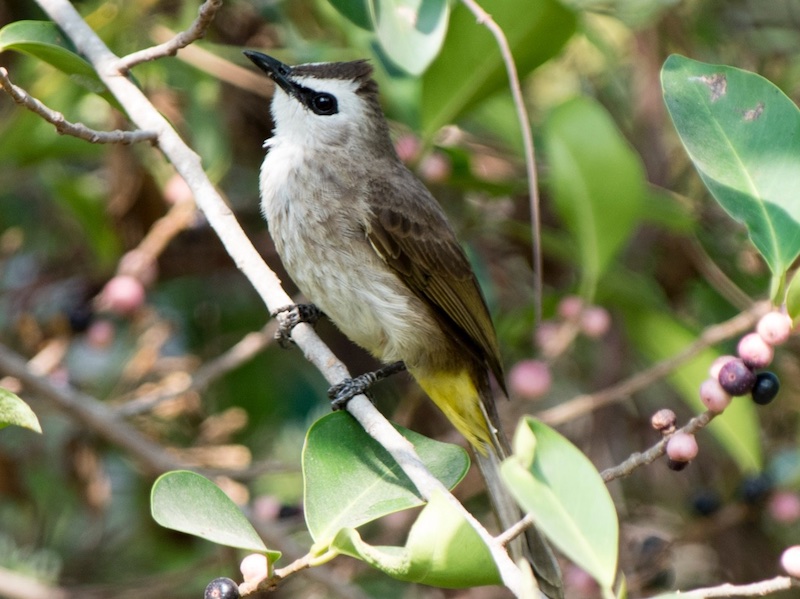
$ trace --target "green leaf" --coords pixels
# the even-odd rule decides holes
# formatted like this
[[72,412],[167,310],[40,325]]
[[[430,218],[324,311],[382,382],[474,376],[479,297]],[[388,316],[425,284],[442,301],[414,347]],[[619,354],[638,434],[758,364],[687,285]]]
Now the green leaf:
[[39,421],[35,414],[27,404],[15,394],[4,388],[0,387],[0,429],[13,425],[29,429],[36,432],[41,433],[42,431]]
[[364,542],[354,528],[343,528],[334,539],[332,547],[340,552],[362,560],[396,579],[445,588],[464,588],[476,586],[500,584],[501,580],[489,550],[472,527],[456,509],[440,494],[435,494],[419,516],[412,527],[405,547],[383,546],[372,546]]
[[514,454],[502,463],[501,474],[517,502],[534,517],[535,524],[562,553],[596,579],[599,585],[610,592],[616,576],[619,533],[617,516],[613,502],[601,477],[588,458],[569,441],[554,430],[533,418],[527,417],[519,423],[513,442]]
[[[344,412],[334,412],[318,420],[308,431],[303,452],[304,506],[307,525],[315,542],[323,545],[330,542],[342,528],[354,528],[391,513],[423,504],[414,486],[387,451],[368,435],[350,415]],[[429,470],[448,488],[454,487],[463,477],[469,467],[469,460],[465,451],[457,446],[434,441],[401,427],[396,427],[415,447],[418,454]]]
[[341,14],[355,25],[363,29],[372,31],[373,27],[372,19],[370,15],[370,4],[369,0],[329,0],[330,4]]
[[793,322],[797,322],[796,318],[800,317],[800,276],[797,276],[797,270],[794,274],[787,287],[785,302],[788,315],[792,318]]
[[768,264],[773,274],[773,299],[781,289],[786,271],[800,252],[800,178],[800,112],[790,99],[773,84],[756,74],[730,67],[705,64],[673,54],[664,64],[661,77],[665,101],[681,140],[706,186],[727,213],[746,226],[751,239]]
[[24,20],[11,23],[0,29],[0,52],[7,50],[13,50],[33,56],[51,65],[60,71],[70,76],[72,80],[92,92],[103,95],[108,90],[97,75],[92,65],[80,56],[72,44],[54,23],[47,21],[34,21]]
[[215,543],[261,553],[267,554],[270,565],[280,557],[280,552],[269,551],[250,523],[241,511],[219,487],[201,475],[188,471],[174,471],[163,474],[155,482],[151,491],[151,512],[155,521],[162,526],[206,539]]
[[644,170],[637,155],[629,146],[606,111],[595,101],[585,98],[575,98],[561,105],[550,114],[544,126],[545,145],[550,169],[549,181],[557,210],[576,240],[580,255],[578,262],[582,269],[581,296],[592,301],[600,277],[628,240],[641,216],[646,192]]
[[[475,17],[461,2],[452,11],[447,37],[441,51],[424,75],[422,97],[422,135],[429,139],[442,126],[455,121],[480,102],[501,89],[508,87],[507,75],[496,41],[488,29],[477,23]],[[520,77],[524,77],[535,68],[556,55],[576,29],[576,15],[555,0],[486,0],[480,3],[506,34]]]
[[[707,427],[733,459],[743,472],[761,471],[762,466],[762,454],[759,440],[760,434],[758,414],[753,403],[746,398],[737,398],[718,416]],[[666,313],[660,311],[632,310],[625,315],[625,325],[630,339],[643,354],[654,362],[669,358],[682,351],[697,339],[697,333],[689,329]],[[679,394],[683,401],[696,413],[701,413],[706,409],[699,397],[699,386],[708,376],[708,369],[713,361],[722,354],[712,348],[707,348],[667,377],[668,381]]]
[[379,42],[388,57],[398,66],[411,75],[421,75],[438,54],[444,41],[448,23],[449,11],[448,0],[370,0],[370,16]]

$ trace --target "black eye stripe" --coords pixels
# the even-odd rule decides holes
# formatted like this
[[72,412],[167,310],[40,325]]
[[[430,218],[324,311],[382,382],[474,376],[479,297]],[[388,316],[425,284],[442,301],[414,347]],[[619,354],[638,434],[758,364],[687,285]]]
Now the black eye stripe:
[[326,92],[320,92],[304,87],[300,87],[297,92],[298,99],[310,110],[316,114],[323,116],[332,115],[338,113],[338,103],[335,96]]

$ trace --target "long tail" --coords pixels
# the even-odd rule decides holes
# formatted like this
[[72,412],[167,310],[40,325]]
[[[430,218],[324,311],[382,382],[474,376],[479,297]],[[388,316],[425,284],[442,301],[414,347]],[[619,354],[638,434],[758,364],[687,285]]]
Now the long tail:
[[[505,486],[500,475],[500,464],[510,453],[508,444],[499,425],[499,419],[493,401],[484,399],[481,403],[483,412],[490,429],[491,444],[484,444],[486,451],[483,456],[479,450],[473,451],[476,463],[484,479],[491,502],[502,529],[506,530],[518,522],[522,516],[521,510]],[[530,562],[541,591],[550,599],[564,599],[564,593],[561,573],[556,559],[549,545],[538,530],[534,527],[528,527],[524,537],[520,536],[510,542],[507,548],[514,562],[524,558]]]
[[[412,375],[445,415],[470,443],[478,467],[484,478],[493,508],[504,531],[514,525],[522,518],[521,510],[509,493],[500,477],[500,464],[511,452],[501,429],[494,401],[489,386],[488,373],[478,367],[466,367],[457,371],[428,373],[410,370]],[[542,592],[550,599],[564,599],[560,569],[548,544],[534,527],[529,527],[524,537],[519,537],[509,544],[509,553],[515,561],[524,558],[530,562]]]

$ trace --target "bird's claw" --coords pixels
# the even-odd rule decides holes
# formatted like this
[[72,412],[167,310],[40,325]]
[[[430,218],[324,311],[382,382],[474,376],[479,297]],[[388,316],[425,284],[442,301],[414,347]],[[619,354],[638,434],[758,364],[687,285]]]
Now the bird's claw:
[[281,347],[286,348],[290,347],[292,341],[291,334],[294,327],[301,323],[307,323],[313,326],[323,314],[314,304],[292,304],[276,309],[270,314],[278,320],[278,328],[274,335]]
[[396,362],[387,365],[375,371],[366,373],[353,378],[346,379],[340,383],[330,387],[328,391],[328,396],[331,401],[333,411],[344,409],[349,401],[354,397],[361,394],[366,394],[373,384],[396,373],[406,369],[404,362]]

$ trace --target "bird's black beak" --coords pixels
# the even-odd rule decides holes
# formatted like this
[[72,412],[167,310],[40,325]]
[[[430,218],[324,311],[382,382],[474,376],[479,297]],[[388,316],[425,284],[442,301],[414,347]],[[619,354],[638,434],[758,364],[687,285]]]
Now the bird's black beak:
[[291,78],[292,68],[270,56],[265,54],[253,51],[243,51],[243,54],[249,59],[288,94],[296,97],[299,87]]

